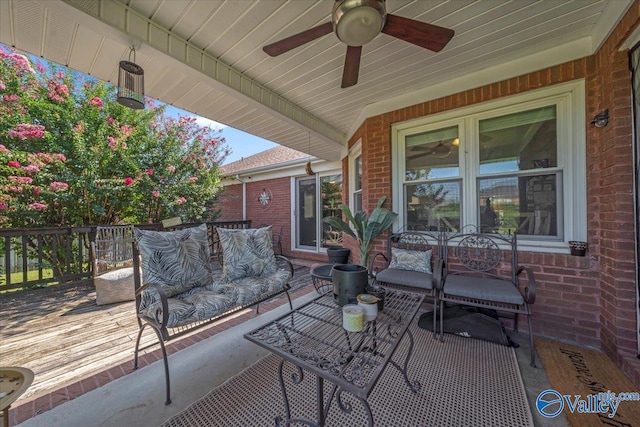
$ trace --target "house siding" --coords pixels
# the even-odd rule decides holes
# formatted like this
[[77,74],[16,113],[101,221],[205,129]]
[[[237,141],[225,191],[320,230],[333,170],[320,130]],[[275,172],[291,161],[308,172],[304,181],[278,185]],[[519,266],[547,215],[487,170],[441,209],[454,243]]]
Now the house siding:
[[[597,53],[591,56],[426,102],[367,118],[350,138],[348,148],[361,141],[363,164],[363,206],[369,212],[383,194],[389,198],[385,206],[389,207],[393,189],[391,165],[391,129],[394,124],[579,79],[585,80],[586,110],[586,164],[588,257],[577,257],[565,254],[520,251],[519,262],[532,267],[536,275],[537,298],[533,308],[534,334],[603,349],[640,388],[640,362],[637,358],[637,338],[633,189],[633,154],[631,84],[627,50],[619,52],[619,47],[638,25],[640,18],[640,0],[635,2]],[[247,183],[247,218],[253,220],[254,224],[271,223],[277,228],[283,227],[283,251],[286,256],[324,262],[327,255],[291,250],[291,196],[290,177],[270,180]],[[228,186],[221,219],[242,219],[242,184]],[[589,122],[596,114],[608,107],[610,115],[609,126],[595,129]],[[348,159],[341,161],[344,180],[343,202],[348,203],[349,188]],[[256,200],[265,186],[273,193],[273,202],[265,209]],[[352,239],[345,235],[344,246],[351,248],[351,262],[359,262],[359,254]],[[374,241],[372,253],[386,251],[386,234]]]
[[[524,252],[519,254],[519,263],[531,265],[536,273],[537,299],[533,307],[534,334],[603,349],[640,387],[640,362],[634,357],[637,351],[636,295],[634,238],[631,82],[628,64],[628,51],[619,51],[619,46],[639,23],[640,2],[635,2],[602,47],[595,55],[481,87],[368,118],[349,140],[349,148],[361,139],[363,160],[363,205],[368,212],[382,195],[392,196],[393,191],[391,169],[391,126],[397,123],[578,79],[584,79],[586,88],[587,186],[587,221],[589,256],[583,258],[560,254]],[[608,107],[610,114],[610,124],[604,128],[595,128],[589,124],[594,115]],[[375,242],[374,252],[385,248],[384,235]]]
[[218,205],[220,208],[220,215],[218,219],[220,221],[238,221],[243,220],[242,184],[225,186],[223,192],[220,196]]
[[[288,257],[304,259],[317,262],[327,262],[327,255],[305,251],[292,250],[291,213],[292,196],[291,191],[291,178],[283,177],[246,183],[246,201],[247,219],[252,221],[252,226],[267,224],[272,225],[274,234],[282,231],[281,241],[283,254]],[[221,214],[220,221],[242,219],[242,183],[225,186],[225,195],[221,200]],[[262,206],[258,200],[264,189],[268,189],[271,194],[272,199],[266,207]]]
[[620,51],[619,47],[637,26],[640,14],[640,3],[636,1],[595,56],[593,73],[589,75],[587,91],[587,118],[592,117],[608,107],[610,116],[609,125],[604,128],[589,127],[587,131],[587,174],[590,248],[597,262],[601,347],[611,357],[633,378],[636,384],[640,384],[640,364],[633,356],[637,354],[638,326],[636,322],[636,296],[634,235],[632,101],[631,75],[627,50]]
[[[290,221],[291,203],[290,178],[277,178],[262,181],[247,183],[247,219],[251,219],[253,226],[268,224],[272,225],[272,230],[275,235],[282,229],[282,247],[284,256],[290,256],[290,237]],[[264,190],[271,193],[272,200],[266,206],[262,206],[258,199]]]

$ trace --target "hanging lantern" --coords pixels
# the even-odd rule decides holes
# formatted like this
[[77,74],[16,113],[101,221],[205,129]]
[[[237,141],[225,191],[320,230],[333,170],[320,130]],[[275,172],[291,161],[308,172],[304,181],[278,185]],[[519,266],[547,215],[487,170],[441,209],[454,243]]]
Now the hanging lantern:
[[139,65],[135,64],[135,48],[132,47],[128,58],[131,59],[131,52],[133,52],[134,58],[134,62],[128,61],[120,61],[119,66],[118,80],[117,101],[119,103],[133,109],[144,109],[144,71]]

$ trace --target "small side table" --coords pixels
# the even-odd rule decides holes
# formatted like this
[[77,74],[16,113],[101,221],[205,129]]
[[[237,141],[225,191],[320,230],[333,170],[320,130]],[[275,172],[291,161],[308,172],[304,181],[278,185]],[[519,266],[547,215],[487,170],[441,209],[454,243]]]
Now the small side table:
[[9,409],[12,403],[16,401],[28,388],[32,384],[34,377],[34,373],[30,370],[26,368],[16,367],[0,367],[0,410],[3,414],[4,427],[9,427]]
[[[333,287],[332,278],[332,269],[334,264],[322,264],[318,265],[311,269],[310,274],[311,275],[314,287],[319,294],[323,294],[323,288],[328,287]],[[325,293],[328,289],[324,289]]]

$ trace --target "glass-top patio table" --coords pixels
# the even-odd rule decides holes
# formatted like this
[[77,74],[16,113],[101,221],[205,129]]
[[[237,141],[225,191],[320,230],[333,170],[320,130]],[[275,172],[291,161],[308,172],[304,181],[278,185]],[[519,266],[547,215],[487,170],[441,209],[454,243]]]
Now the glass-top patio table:
[[[282,357],[279,367],[279,381],[285,403],[285,419],[276,416],[276,426],[300,423],[312,426],[323,426],[334,398],[338,401],[338,407],[344,411],[348,411],[342,400],[342,392],[348,392],[363,404],[369,426],[374,426],[373,417],[367,398],[387,365],[391,364],[403,374],[407,386],[415,393],[421,388],[417,381],[410,381],[407,374],[407,368],[413,349],[413,336],[408,328],[425,298],[423,294],[397,290],[387,289],[384,302],[384,310],[378,313],[376,320],[366,323],[362,332],[347,332],[342,325],[342,308],[334,302],[332,290],[253,331],[245,334],[245,338]],[[293,363],[297,371],[296,378],[302,381],[303,370],[316,375],[316,420],[298,417],[292,417],[283,374],[283,366],[287,361]],[[410,341],[405,360],[399,363],[391,358],[405,336]],[[324,379],[332,383],[327,401],[324,397]]]

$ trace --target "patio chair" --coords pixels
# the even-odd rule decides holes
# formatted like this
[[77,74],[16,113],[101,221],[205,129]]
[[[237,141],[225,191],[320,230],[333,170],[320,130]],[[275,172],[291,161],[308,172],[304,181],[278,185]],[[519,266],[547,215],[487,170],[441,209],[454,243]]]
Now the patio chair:
[[[530,306],[535,302],[536,290],[534,273],[529,267],[518,265],[517,253],[517,234],[507,235],[492,233],[484,233],[474,226],[465,226],[458,233],[443,234],[443,242],[444,279],[437,284],[442,286],[439,292],[440,310],[440,336],[443,341],[443,313],[446,302],[494,310],[499,313],[514,313],[514,331],[518,331],[518,314],[527,315],[531,353],[531,366],[535,368],[535,350]],[[520,289],[519,277],[526,272],[527,285]],[[451,251],[455,257],[449,257]]]
[[[423,231],[413,231],[409,230],[389,234],[386,255],[380,252],[375,254],[371,260],[369,270],[374,279],[372,285],[377,286],[401,288],[422,292],[433,299],[433,329],[434,339],[436,336],[436,309],[438,305],[438,291],[439,287],[436,283],[440,281],[442,277],[443,262],[440,252],[440,236],[439,232]],[[379,270],[375,265],[381,257],[384,261],[384,268]]]

